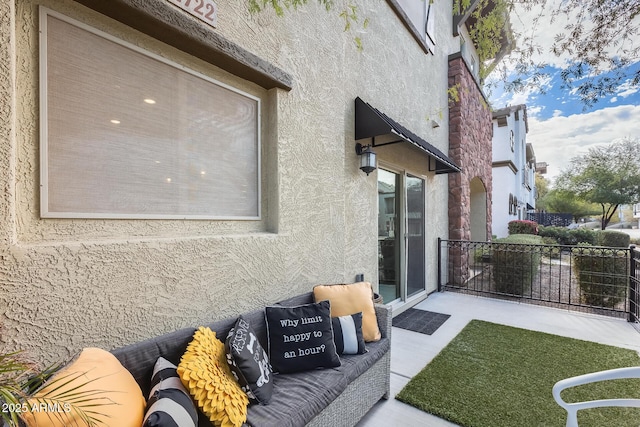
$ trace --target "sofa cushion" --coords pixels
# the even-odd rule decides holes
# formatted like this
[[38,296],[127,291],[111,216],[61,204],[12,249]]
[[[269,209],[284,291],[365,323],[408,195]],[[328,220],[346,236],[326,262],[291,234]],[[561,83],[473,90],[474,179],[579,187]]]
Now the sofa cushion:
[[[28,403],[30,405],[51,402],[53,399],[83,408],[101,424],[106,427],[139,427],[142,423],[145,405],[145,400],[138,385],[132,376],[110,352],[97,348],[85,348],[77,358],[47,381],[42,389],[35,393]],[[27,425],[36,425],[58,427],[84,424],[83,414],[76,411],[73,406],[67,407],[63,404],[56,416],[47,411],[28,413],[24,414]]]
[[379,341],[367,345],[368,352],[360,355],[346,355],[341,357],[342,365],[336,368],[309,371],[287,374],[278,374],[274,376],[274,394],[269,405],[253,405],[249,407],[246,423],[253,427],[296,427],[306,425],[340,395],[350,383],[363,374],[387,353],[390,348],[390,339],[384,338]]
[[384,338],[375,342],[367,343],[367,352],[363,354],[353,355],[342,355],[341,358],[342,365],[337,370],[345,376],[348,384],[363,374],[390,350],[390,339]]
[[378,341],[381,337],[381,334],[378,325],[373,299],[373,291],[370,283],[366,282],[360,282],[352,284],[320,285],[313,287],[314,298],[316,302],[326,300],[331,301],[331,317],[337,317],[354,314],[359,312],[363,312],[363,334],[366,342]]
[[249,400],[233,377],[226,360],[226,356],[223,343],[216,338],[216,333],[205,327],[200,327],[196,332],[177,368],[178,373],[183,383],[201,410],[210,420],[218,425],[233,426],[241,426],[246,420],[246,413]]
[[262,404],[268,404],[273,392],[273,380],[272,369],[266,352],[261,345],[250,323],[240,315],[237,320],[235,325],[229,333],[225,342],[225,351],[230,368],[241,387],[247,394],[250,399]]
[[247,417],[247,423],[253,427],[297,427],[306,425],[339,395],[348,385],[345,375],[335,369],[321,369],[294,373],[274,375],[274,392],[270,405],[254,405],[250,406]]
[[318,368],[329,368],[339,366],[340,362],[333,339],[333,334],[330,313],[330,303],[326,301],[313,304],[308,304],[295,307],[282,307],[278,306],[266,307],[265,312],[269,345],[269,356],[274,372],[289,373],[303,371]]
[[177,366],[163,358],[161,356],[156,363],[151,381],[151,391],[149,397],[143,427],[196,427],[198,420],[198,412],[188,392],[182,384],[177,372]]
[[362,313],[357,313],[352,315],[336,317],[332,318],[332,323],[334,335],[334,341],[336,345],[337,352],[339,355],[346,354],[362,354],[366,352],[365,343],[362,332]]

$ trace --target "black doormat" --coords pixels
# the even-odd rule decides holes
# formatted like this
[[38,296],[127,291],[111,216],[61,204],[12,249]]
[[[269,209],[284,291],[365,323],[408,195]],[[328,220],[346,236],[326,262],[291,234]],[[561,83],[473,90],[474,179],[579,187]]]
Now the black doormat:
[[450,315],[438,313],[417,309],[411,308],[392,319],[392,325],[396,327],[413,331],[429,335],[433,334],[450,316]]

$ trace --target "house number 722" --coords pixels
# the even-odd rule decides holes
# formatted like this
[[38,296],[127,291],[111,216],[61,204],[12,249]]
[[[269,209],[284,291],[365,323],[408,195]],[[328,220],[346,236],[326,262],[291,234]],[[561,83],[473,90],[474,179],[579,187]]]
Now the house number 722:
[[195,17],[212,26],[215,27],[217,22],[217,5],[211,0],[167,0],[171,3],[177,6]]

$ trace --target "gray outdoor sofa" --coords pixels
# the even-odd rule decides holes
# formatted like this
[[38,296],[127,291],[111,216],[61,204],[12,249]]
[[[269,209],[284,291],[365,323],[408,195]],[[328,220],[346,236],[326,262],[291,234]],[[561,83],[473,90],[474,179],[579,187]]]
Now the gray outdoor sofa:
[[[382,398],[388,398],[390,391],[390,364],[391,308],[376,304],[375,309],[382,337],[380,341],[367,343],[368,352],[360,355],[341,355],[341,367],[315,370],[289,374],[278,374],[274,376],[274,393],[269,405],[252,404],[248,409],[247,424],[253,427],[338,426],[353,426]],[[186,328],[111,351],[131,373],[140,386],[144,395],[148,396],[153,367],[160,355],[177,365],[196,329]],[[250,322],[263,346],[267,348],[267,336],[264,309],[242,314]],[[216,332],[218,337],[224,339],[236,321],[235,317],[204,325]],[[277,303],[283,306],[295,306],[314,302],[311,292]],[[200,413],[198,426],[213,426],[206,417]]]

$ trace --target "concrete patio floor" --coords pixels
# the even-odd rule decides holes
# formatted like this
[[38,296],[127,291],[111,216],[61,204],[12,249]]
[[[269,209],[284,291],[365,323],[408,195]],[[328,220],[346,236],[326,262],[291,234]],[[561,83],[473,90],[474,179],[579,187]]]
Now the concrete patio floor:
[[414,308],[452,315],[432,336],[393,327],[392,333],[391,356],[391,389],[392,399],[379,401],[366,416],[358,423],[358,427],[418,426],[423,427],[455,427],[456,425],[431,415],[398,401],[393,397],[462,330],[470,320],[477,319],[517,327],[632,349],[640,352],[640,333],[633,326],[624,320],[570,311],[454,293],[446,292],[433,294]]

